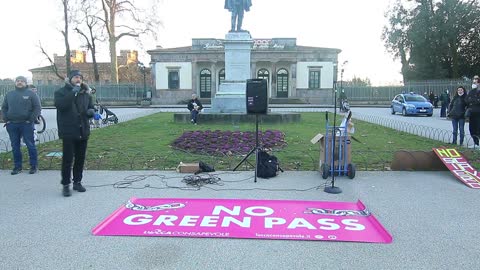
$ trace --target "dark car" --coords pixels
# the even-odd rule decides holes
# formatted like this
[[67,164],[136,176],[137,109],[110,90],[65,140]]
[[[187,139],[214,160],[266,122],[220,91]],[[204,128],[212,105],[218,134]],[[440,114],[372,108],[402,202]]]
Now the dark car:
[[394,114],[398,112],[405,116],[410,115],[423,115],[432,116],[433,112],[433,105],[422,96],[414,93],[410,93],[406,94],[400,94],[395,97],[392,101],[391,106],[391,114]]

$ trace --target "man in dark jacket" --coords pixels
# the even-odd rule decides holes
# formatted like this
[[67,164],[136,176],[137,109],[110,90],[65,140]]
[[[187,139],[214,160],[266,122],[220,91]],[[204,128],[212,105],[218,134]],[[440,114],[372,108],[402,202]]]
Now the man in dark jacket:
[[69,75],[69,81],[61,88],[56,91],[54,95],[54,103],[57,110],[57,122],[59,138],[62,138],[63,150],[61,176],[61,183],[63,186],[63,195],[66,197],[71,196],[71,192],[69,186],[71,182],[71,168],[73,162],[73,189],[79,192],[85,192],[86,190],[81,184],[88,140],[90,132],[89,118],[92,118],[94,114],[94,108],[92,99],[88,92],[88,85],[82,83],[83,77],[79,70],[73,70]]
[[480,132],[480,91],[479,87],[480,85],[480,81],[478,78],[474,78],[471,91],[469,91],[466,98],[466,102],[470,111],[469,120],[469,130],[472,137],[475,145],[479,146]]
[[34,141],[34,123],[40,114],[41,110],[39,99],[36,94],[27,88],[27,78],[20,76],[15,79],[15,90],[7,93],[2,105],[2,111],[6,129],[9,135],[11,143],[14,162],[14,168],[10,174],[15,175],[22,171],[22,155],[20,147],[22,137],[28,149],[29,156],[30,168],[29,174],[33,174],[37,172],[38,164],[37,152]]
[[448,90],[445,90],[441,95],[440,97],[441,105],[440,117],[447,117],[446,112],[449,106],[450,100],[450,96]]
[[198,115],[203,108],[202,104],[201,103],[198,99],[196,95],[197,94],[192,94],[192,98],[193,99],[189,100],[187,107],[191,114],[191,122],[195,125],[197,125],[197,121]]
[[452,122],[453,131],[452,134],[453,135],[452,144],[457,144],[457,140],[458,130],[460,133],[460,145],[463,145],[464,139],[465,114],[466,113],[467,105],[465,100],[466,96],[466,92],[464,87],[459,86],[456,93],[453,98],[449,106],[448,111],[448,115]]

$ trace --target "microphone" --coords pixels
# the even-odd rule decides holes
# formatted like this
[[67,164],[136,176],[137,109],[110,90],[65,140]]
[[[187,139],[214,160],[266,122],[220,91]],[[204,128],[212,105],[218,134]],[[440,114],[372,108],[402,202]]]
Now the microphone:
[[[80,87],[81,85],[82,84],[78,83],[77,82],[76,87]],[[76,91],[75,93],[75,97],[77,97],[79,91]]]

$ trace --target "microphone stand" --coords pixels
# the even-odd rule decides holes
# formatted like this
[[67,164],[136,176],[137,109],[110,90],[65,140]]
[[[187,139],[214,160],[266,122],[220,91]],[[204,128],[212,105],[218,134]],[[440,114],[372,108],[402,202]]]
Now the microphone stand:
[[[327,186],[324,188],[324,192],[332,194],[337,194],[342,193],[342,192],[341,188],[335,186],[335,165],[336,133],[336,125],[337,103],[337,86],[336,88],[337,83],[334,83],[334,116],[332,132],[332,158],[331,156],[332,169],[331,167],[332,177],[331,186]],[[344,70],[342,67],[341,72],[341,89],[343,86],[342,82],[343,80],[343,74]]]

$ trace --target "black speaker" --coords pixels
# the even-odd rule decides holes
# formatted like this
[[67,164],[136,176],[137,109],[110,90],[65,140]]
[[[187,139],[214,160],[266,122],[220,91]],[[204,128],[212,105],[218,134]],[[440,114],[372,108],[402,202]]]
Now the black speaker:
[[248,79],[246,86],[246,104],[247,114],[266,114],[268,109],[268,103],[267,82],[265,79]]

